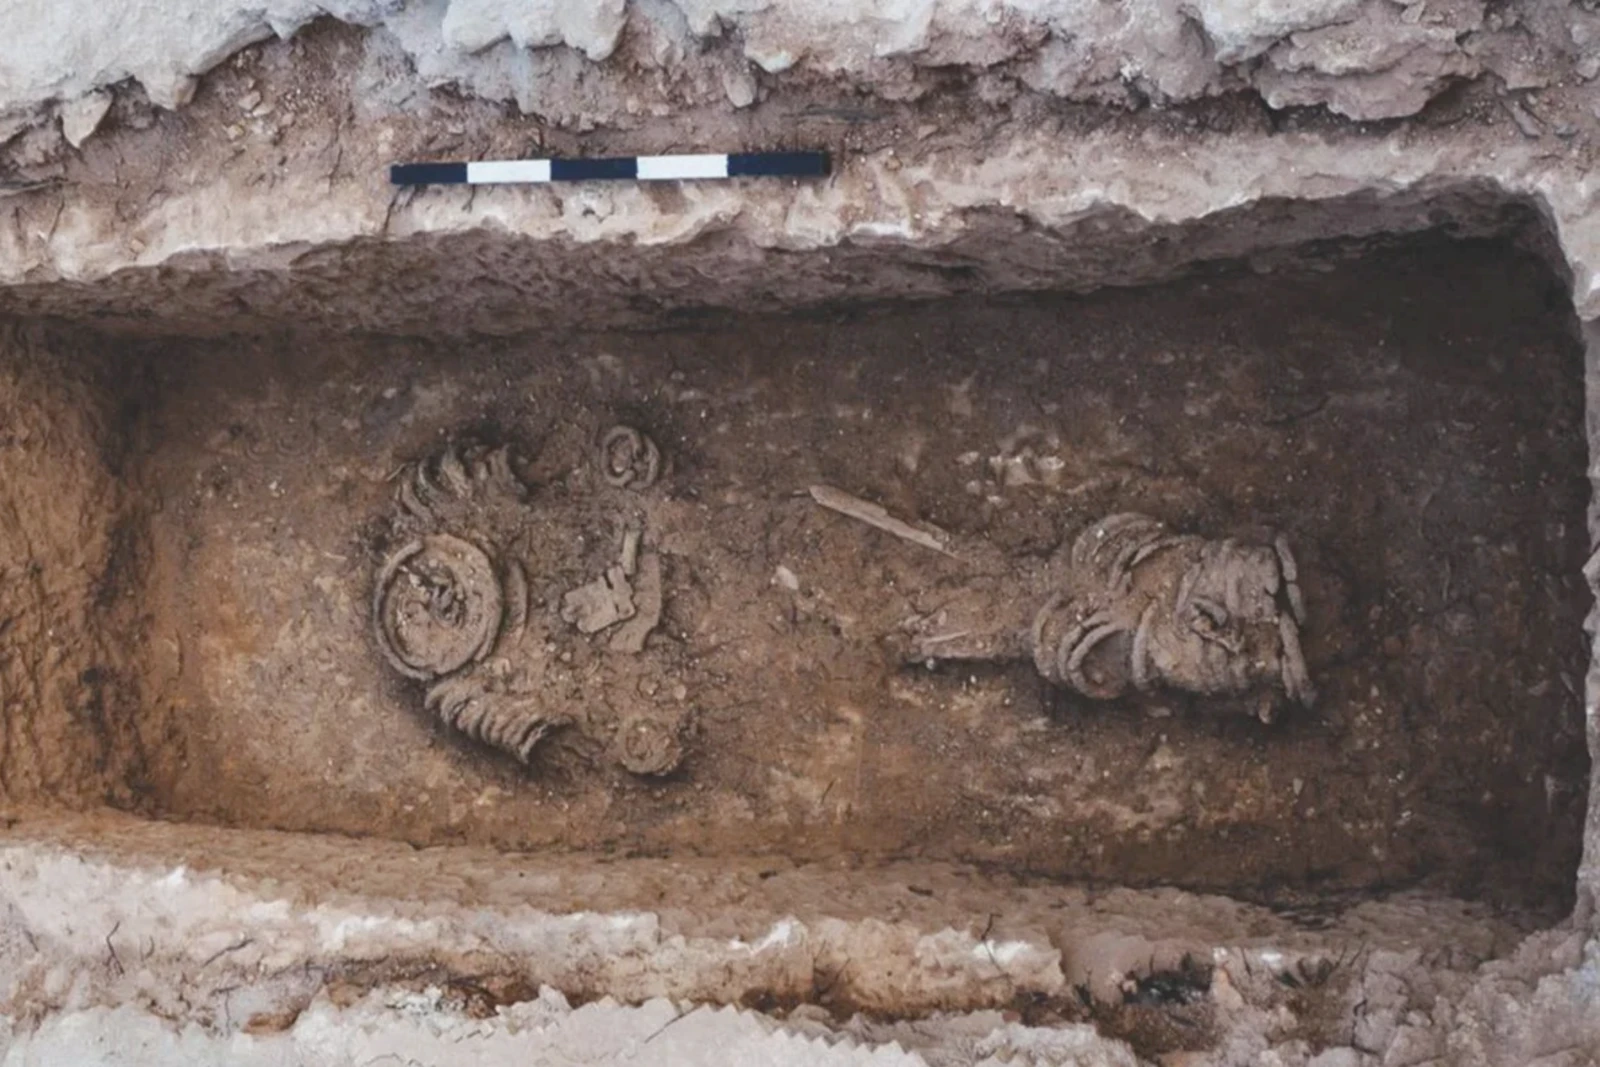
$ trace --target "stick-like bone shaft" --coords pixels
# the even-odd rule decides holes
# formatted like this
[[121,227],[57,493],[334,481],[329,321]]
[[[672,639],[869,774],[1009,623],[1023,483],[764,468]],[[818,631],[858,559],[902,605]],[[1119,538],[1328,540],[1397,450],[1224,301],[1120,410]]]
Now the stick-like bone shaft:
[[809,492],[815,502],[826,508],[855,519],[898,538],[947,555],[952,555],[945,545],[946,535],[941,531],[937,534],[894,518],[881,506],[854,496],[831,486],[819,484],[810,487]]

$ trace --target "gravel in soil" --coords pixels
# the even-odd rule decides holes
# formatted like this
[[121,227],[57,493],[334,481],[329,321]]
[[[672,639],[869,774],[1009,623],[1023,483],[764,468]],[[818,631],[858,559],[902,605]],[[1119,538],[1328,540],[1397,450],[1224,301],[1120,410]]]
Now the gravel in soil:
[[[414,842],[806,858],[916,856],[978,862],[1023,875],[1216,889],[1278,901],[1421,882],[1514,905],[1564,906],[1578,858],[1587,776],[1581,721],[1586,486],[1580,358],[1559,282],[1507,246],[1428,239],[1307,274],[1218,274],[1160,288],[810,311],[790,317],[702,316],[656,332],[563,334],[488,341],[296,338],[142,344],[151,384],[134,466],[150,512],[148,712],[169,741],[148,757],[148,800],[164,814],[233,824],[391,836]],[[1293,542],[1308,614],[1303,645],[1319,701],[1266,725],[1226,702],[1177,696],[1096,702],[1047,686],[1029,662],[907,667],[895,641],[907,621],[1046,558],[1099,517],[1140,510],[1181,531],[1219,538],[1270,525]],[[442,725],[424,706],[424,686],[389,667],[372,634],[373,583],[403,534],[393,516],[402,471],[451,442],[509,448],[528,498],[491,538],[527,570],[527,630],[504,669],[530,671],[520,699],[556,724],[523,764]],[[628,543],[659,565],[660,612],[636,651],[563,619],[563,599],[618,569]],[[827,484],[982,553],[937,552],[818,505],[807,489]],[[618,424],[638,429],[660,452],[653,484],[608,482],[600,442]],[[682,747],[635,774],[613,755],[620,735],[641,717],[675,730]]]

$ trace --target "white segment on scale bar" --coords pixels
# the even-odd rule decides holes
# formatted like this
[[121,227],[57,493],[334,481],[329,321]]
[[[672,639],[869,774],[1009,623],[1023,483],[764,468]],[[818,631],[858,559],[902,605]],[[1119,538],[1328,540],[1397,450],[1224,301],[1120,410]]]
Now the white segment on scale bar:
[[726,154],[689,154],[682,155],[642,156],[637,158],[637,180],[669,180],[703,178],[728,178],[728,158]]
[[514,183],[547,183],[551,181],[551,163],[548,159],[467,162],[467,180],[469,184]]

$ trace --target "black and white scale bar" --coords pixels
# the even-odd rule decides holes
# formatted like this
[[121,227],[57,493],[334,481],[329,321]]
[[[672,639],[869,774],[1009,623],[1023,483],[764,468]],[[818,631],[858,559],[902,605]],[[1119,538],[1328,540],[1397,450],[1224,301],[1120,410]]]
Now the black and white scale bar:
[[392,185],[541,183],[598,180],[666,180],[721,179],[740,177],[805,177],[826,176],[830,170],[829,155],[820,151],[671,155],[584,159],[541,159],[500,161],[394,164],[389,171]]

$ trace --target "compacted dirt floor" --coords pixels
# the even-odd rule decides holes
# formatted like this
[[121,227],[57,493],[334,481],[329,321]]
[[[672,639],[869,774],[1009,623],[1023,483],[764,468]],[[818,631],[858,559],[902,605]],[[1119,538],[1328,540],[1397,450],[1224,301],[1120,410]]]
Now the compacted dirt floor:
[[[1560,908],[1574,884],[1587,773],[1581,728],[1586,490],[1580,357],[1559,281],[1509,246],[1428,239],[1307,273],[1220,272],[1163,288],[809,311],[792,317],[690,316],[655,332],[416,340],[299,337],[123,343],[134,445],[124,468],[145,509],[144,752],[137,803],[171,817],[517,848],[867,859],[892,855],[965,860],[1024,875],[1206,888],[1283,902],[1417,883],[1509,904]],[[1012,567],[1044,559],[1101,517],[1128,510],[1213,539],[1274,527],[1294,545],[1307,612],[1302,641],[1319,700],[1262,723],[1242,702],[1171,695],[1097,702],[1047,684],[1028,660],[923,665],[905,655],[906,626]],[[476,690],[437,696],[458,717],[483,708],[549,729],[519,732],[529,764],[445,726],[403,664],[431,655],[477,662]],[[373,628],[388,583],[469,636],[393,634],[387,657]],[[938,545],[894,535],[817,504],[818,484],[879,505]],[[479,573],[485,589],[455,601],[430,585],[429,566]],[[469,639],[485,611],[517,631],[489,652]]]

